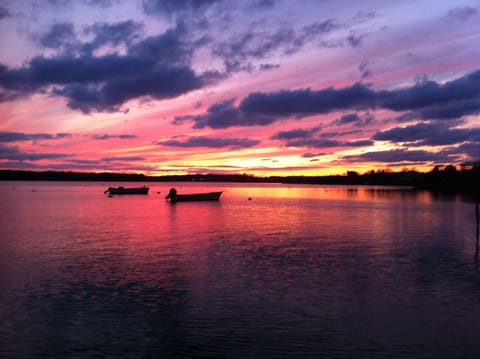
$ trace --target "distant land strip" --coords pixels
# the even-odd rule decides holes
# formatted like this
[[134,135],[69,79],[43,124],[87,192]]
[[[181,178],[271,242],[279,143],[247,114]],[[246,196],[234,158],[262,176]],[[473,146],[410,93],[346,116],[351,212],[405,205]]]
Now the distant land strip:
[[374,171],[374,170],[361,174],[354,171],[349,171],[344,175],[320,176],[283,176],[260,177],[244,174],[193,174],[179,175],[149,176],[142,174],[114,173],[106,172],[97,173],[79,172],[45,171],[0,170],[0,180],[55,181],[89,181],[112,182],[212,182],[273,183],[327,185],[376,185],[409,186],[426,189],[474,191],[480,192],[480,165],[466,166],[457,167],[452,165],[446,166],[436,166],[429,172],[404,171],[400,172],[394,172],[382,170]]

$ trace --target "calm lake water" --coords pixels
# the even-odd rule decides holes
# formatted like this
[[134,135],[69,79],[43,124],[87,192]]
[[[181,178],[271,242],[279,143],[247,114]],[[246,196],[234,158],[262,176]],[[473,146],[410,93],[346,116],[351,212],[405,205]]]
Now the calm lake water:
[[[441,196],[419,191],[381,188],[205,183],[150,183],[150,195],[108,197],[102,193],[111,183],[0,182],[0,358],[68,357],[187,358],[194,357],[247,358],[480,358],[480,279],[474,202],[458,195]],[[179,193],[223,190],[220,202],[168,204],[163,198],[173,185]]]

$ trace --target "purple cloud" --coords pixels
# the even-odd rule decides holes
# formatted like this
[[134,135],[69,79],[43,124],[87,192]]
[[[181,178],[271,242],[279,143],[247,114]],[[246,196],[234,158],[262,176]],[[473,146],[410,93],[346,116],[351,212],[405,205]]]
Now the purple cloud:
[[184,141],[173,140],[161,141],[157,143],[160,145],[165,146],[187,148],[205,147],[208,148],[230,148],[234,149],[247,148],[252,147],[258,145],[261,141],[252,139],[242,138],[218,138],[210,137],[198,136],[196,137],[190,137]]
[[119,161],[121,162],[125,161],[127,162],[132,161],[134,162],[139,161],[143,161],[147,160],[143,157],[135,156],[119,156],[117,157],[105,157],[101,159],[102,161],[109,162],[115,162]]
[[[206,72],[204,78],[193,71],[189,65],[195,45],[186,40],[186,33],[181,26],[170,29],[159,35],[148,37],[140,41],[136,41],[141,28],[139,24],[129,21],[113,24],[96,24],[87,30],[95,34],[95,39],[91,42],[77,45],[83,49],[78,55],[68,52],[53,57],[37,56],[19,68],[10,68],[0,63],[0,100],[5,101],[39,92],[48,93],[66,98],[69,107],[87,113],[94,111],[103,112],[118,111],[126,101],[145,97],[156,99],[172,98],[201,87],[216,80],[211,72]],[[58,38],[57,34],[67,29],[65,36],[69,38],[73,31],[69,25],[64,23],[53,27],[41,39],[45,45],[52,47],[66,46],[64,38]],[[127,46],[127,54],[121,55],[114,53],[96,57],[91,54],[95,49],[107,44],[115,45],[123,41]]]
[[235,99],[228,99],[213,105],[209,108],[206,114],[200,115],[191,115],[176,117],[173,122],[175,124],[179,124],[189,120],[194,122],[193,128],[198,129],[208,127],[217,129],[228,128],[234,126],[263,126],[271,124],[274,120],[273,118],[261,115],[247,115],[238,108],[234,106]]
[[373,139],[383,141],[388,141],[396,143],[407,143],[411,146],[441,146],[467,142],[477,142],[480,147],[480,128],[452,128],[451,124],[443,123],[419,123],[414,125],[405,127],[399,127],[376,133],[373,137]]
[[[174,119],[178,123],[188,119],[194,121],[194,128],[210,127],[215,128],[225,128],[233,126],[245,126],[268,125],[280,119],[293,116],[297,117],[329,113],[337,111],[387,109],[399,112],[408,111],[408,119],[419,118],[437,120],[455,120],[462,116],[480,113],[480,71],[476,71],[455,80],[441,84],[431,81],[423,82],[404,89],[375,91],[365,84],[359,83],[340,89],[330,88],[319,90],[306,89],[288,90],[266,93],[255,92],[247,95],[236,108],[233,100],[228,100],[212,105],[204,115],[186,116]],[[374,119],[370,115],[361,119],[357,113],[351,113],[340,118],[335,124],[339,125],[352,123],[360,127],[371,123]]]
[[287,131],[281,131],[271,137],[271,139],[284,140],[290,140],[310,137],[321,130],[321,126],[317,126],[312,128],[306,129],[295,129]]
[[25,161],[36,161],[48,159],[59,159],[68,157],[72,156],[69,154],[47,153],[27,152],[21,151],[18,147],[6,146],[0,144],[0,159],[4,160]]
[[0,142],[15,142],[26,141],[49,140],[54,140],[73,137],[72,134],[66,133],[59,133],[54,135],[45,133],[36,133],[30,134],[19,132],[0,132]]
[[394,149],[396,150],[369,152],[357,155],[345,156],[343,158],[344,160],[356,162],[378,162],[391,164],[394,163],[419,163],[423,164],[428,162],[445,163],[449,163],[453,162],[458,158],[442,152],[436,153],[420,150]]
[[2,19],[10,17],[10,13],[7,8],[6,8],[2,6],[0,6],[0,20],[2,20]]
[[137,138],[137,136],[132,134],[120,134],[116,135],[106,134],[101,135],[95,134],[90,137],[95,140],[100,140],[119,139],[132,139]]
[[373,145],[373,141],[369,140],[344,141],[335,140],[320,138],[308,138],[304,139],[298,139],[287,141],[285,145],[288,147],[303,147],[319,149],[325,148],[342,147],[365,147]]
[[285,90],[272,93],[252,93],[242,100],[238,108],[248,115],[259,114],[270,116],[279,116],[283,117],[295,115],[302,115],[323,114],[338,110],[355,109],[364,109],[373,108],[375,104],[375,92],[365,85],[360,83],[357,83],[351,86],[341,89],[328,88],[323,90],[314,91],[309,88],[289,91]]

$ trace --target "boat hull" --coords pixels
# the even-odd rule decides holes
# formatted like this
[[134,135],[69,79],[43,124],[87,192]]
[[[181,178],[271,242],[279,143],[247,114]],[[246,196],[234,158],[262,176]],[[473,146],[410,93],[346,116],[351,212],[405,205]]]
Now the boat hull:
[[105,192],[105,193],[109,193],[111,195],[123,195],[144,194],[148,194],[149,189],[150,188],[145,186],[143,187],[132,188],[118,187],[109,187]]
[[222,193],[223,192],[211,192],[207,193],[185,194],[176,194],[176,195],[169,198],[171,203],[183,202],[190,201],[217,201],[219,200]]

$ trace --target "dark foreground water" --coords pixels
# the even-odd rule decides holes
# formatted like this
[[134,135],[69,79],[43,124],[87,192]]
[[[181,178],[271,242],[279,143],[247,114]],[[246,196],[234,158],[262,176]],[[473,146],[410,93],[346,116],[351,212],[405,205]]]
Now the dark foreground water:
[[278,358],[480,358],[480,280],[474,202],[459,196],[435,196],[427,192],[383,189],[221,184],[175,184],[179,192],[224,190],[219,203],[165,203],[163,198],[172,184],[154,183],[148,196],[107,197],[102,193],[110,184],[84,183],[0,182],[0,358],[50,357],[165,358],[171,357]]

